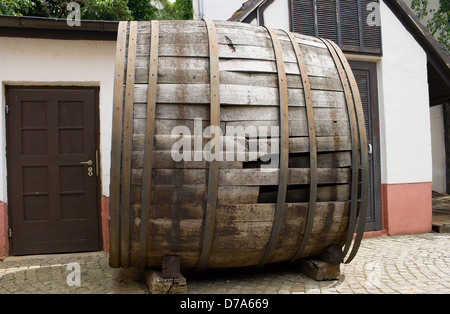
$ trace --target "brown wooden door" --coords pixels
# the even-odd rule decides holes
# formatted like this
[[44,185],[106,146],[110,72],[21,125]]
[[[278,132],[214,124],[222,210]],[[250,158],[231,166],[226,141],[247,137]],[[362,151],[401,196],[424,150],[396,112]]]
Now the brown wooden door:
[[[92,88],[23,88],[9,87],[6,92],[8,109],[7,120],[7,147],[8,185],[10,216],[10,226],[12,230],[12,255],[92,251],[100,249],[97,187],[98,183],[96,159],[97,139],[97,90]],[[92,160],[92,165],[84,165],[88,160]]]
[[349,61],[355,76],[361,96],[362,105],[363,107],[367,132],[368,143],[370,144],[369,165],[370,174],[369,183],[369,204],[366,222],[365,231],[376,231],[382,229],[382,216],[381,193],[381,168],[380,145],[379,116],[378,94],[377,83],[377,73],[376,62]]

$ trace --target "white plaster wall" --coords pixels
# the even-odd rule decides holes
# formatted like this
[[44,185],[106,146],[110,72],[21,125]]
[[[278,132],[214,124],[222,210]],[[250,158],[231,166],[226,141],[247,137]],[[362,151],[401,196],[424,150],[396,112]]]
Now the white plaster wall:
[[439,105],[430,108],[431,124],[432,146],[432,158],[433,172],[432,189],[440,193],[446,193],[446,179],[445,142],[444,121],[443,106]]
[[278,29],[282,29],[286,31],[290,31],[290,25],[289,4],[289,0],[275,0],[272,4],[268,6],[264,12],[264,21],[265,25],[271,28]]
[[381,0],[381,9],[383,56],[379,67],[380,73],[380,117],[382,156],[382,182],[387,184],[406,183],[432,182],[431,133],[427,75],[427,57],[425,52],[386,5]]
[[[227,20],[232,17],[235,12],[240,9],[242,5],[247,0],[203,0],[203,10],[205,19],[220,20]],[[194,15],[194,19],[199,19],[199,0],[193,0]]]
[[[235,12],[241,8],[242,4],[246,2],[246,0],[203,0],[204,19],[221,20],[229,20]],[[276,0],[265,10],[264,15],[265,24],[270,27],[277,29],[282,29],[289,31],[290,26],[289,17],[289,0]],[[199,19],[199,0],[193,0],[194,14],[194,19]],[[258,25],[257,21],[253,20],[251,24]]]
[[89,86],[100,86],[100,141],[102,176],[102,190],[104,195],[109,196],[110,151],[111,139],[113,91],[114,79],[115,49],[116,43],[111,41],[84,41],[17,38],[0,38],[0,157],[0,201],[7,202],[6,169],[5,146],[6,148],[5,127],[5,86],[10,85]]

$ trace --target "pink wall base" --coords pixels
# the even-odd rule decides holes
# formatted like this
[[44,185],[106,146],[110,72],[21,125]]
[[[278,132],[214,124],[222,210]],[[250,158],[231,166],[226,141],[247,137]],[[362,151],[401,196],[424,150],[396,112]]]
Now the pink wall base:
[[425,183],[399,184],[383,184],[382,189],[383,217],[383,225],[388,231],[389,235],[393,235],[416,234],[430,232],[432,229],[432,185],[429,181]]
[[109,253],[110,246],[109,229],[109,207],[110,201],[109,197],[107,197],[103,195],[102,197],[101,206],[101,214],[102,230],[103,246],[103,250],[108,253]]
[[5,257],[9,255],[9,248],[8,227],[8,207],[6,203],[0,201],[0,260],[4,259]]

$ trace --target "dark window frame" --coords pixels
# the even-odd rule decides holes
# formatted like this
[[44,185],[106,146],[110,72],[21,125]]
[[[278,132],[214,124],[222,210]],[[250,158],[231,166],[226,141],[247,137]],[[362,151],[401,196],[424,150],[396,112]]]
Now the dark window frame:
[[[330,39],[336,42],[344,52],[351,53],[377,55],[382,56],[381,26],[367,26],[364,24],[368,17],[371,11],[365,9],[369,3],[381,1],[377,0],[333,0],[335,7],[329,5],[331,1],[323,0],[289,0],[289,9],[290,31],[318,37],[322,37]],[[307,12],[306,7],[310,13],[312,9],[313,16],[308,16],[303,26],[308,27],[309,31],[303,31],[298,23],[301,19],[298,11]],[[352,8],[354,11],[348,11],[346,16],[351,16],[357,13],[357,19],[353,20],[353,25],[348,24],[344,26],[344,4],[346,3],[348,9]],[[327,36],[327,34],[322,34],[332,31],[331,25],[336,25],[336,36]],[[323,14],[326,10],[330,11],[330,7],[334,10],[336,14],[330,14],[322,15],[322,20],[318,15]],[[356,1],[357,8],[351,6],[351,1]],[[357,43],[358,44],[345,43],[346,39]],[[320,30],[322,24],[322,33]],[[330,18],[323,18],[325,16]]]

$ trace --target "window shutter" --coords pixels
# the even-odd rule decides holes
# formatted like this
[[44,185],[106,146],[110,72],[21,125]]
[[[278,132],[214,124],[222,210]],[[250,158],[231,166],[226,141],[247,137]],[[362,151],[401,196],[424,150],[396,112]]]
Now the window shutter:
[[[381,53],[381,30],[379,26],[372,26],[368,24],[369,15],[374,12],[370,8],[369,4],[375,2],[372,0],[362,0],[362,10],[363,32],[364,36],[363,37],[363,42],[362,44],[364,51],[376,53]],[[379,8],[375,9],[379,11]],[[379,1],[374,1],[377,2]]]
[[343,50],[350,51],[358,51],[360,48],[360,25],[358,5],[358,0],[341,0],[339,2],[340,6],[339,10],[342,40],[339,44]]
[[329,39],[335,42],[338,42],[338,27],[336,10],[337,8],[337,0],[317,0],[317,16],[318,30],[319,36]]
[[346,52],[356,52],[377,54],[381,54],[381,33],[379,25],[375,26],[369,25],[368,21],[370,14],[377,14],[373,10],[379,11],[377,5],[380,0],[290,0],[291,8],[291,30],[302,34],[326,38],[334,41]]
[[296,32],[306,35],[312,36],[316,36],[315,27],[315,17],[314,0],[308,0],[306,1],[293,1],[291,7],[292,18],[291,21],[291,28]]

